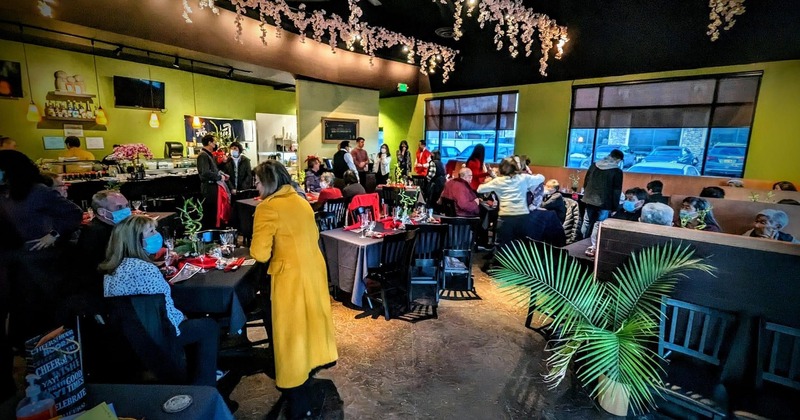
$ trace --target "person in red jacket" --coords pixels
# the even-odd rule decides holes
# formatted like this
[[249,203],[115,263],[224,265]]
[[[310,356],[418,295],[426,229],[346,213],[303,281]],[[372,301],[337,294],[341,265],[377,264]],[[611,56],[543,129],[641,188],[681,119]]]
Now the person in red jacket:
[[485,148],[483,144],[477,144],[474,149],[468,160],[467,159],[466,167],[470,169],[472,173],[472,178],[470,185],[473,190],[477,190],[478,186],[485,182],[486,177],[491,175],[487,169],[485,163]]
[[470,183],[473,177],[472,172],[469,168],[464,167],[459,170],[458,178],[454,178],[448,181],[445,185],[441,197],[442,198],[453,200],[455,204],[456,214],[459,217],[477,217],[480,212],[479,205],[480,201],[475,191],[471,188]]
[[429,163],[431,159],[431,153],[426,147],[426,142],[424,139],[420,141],[418,150],[416,154],[416,160],[415,171],[416,175],[423,176],[427,176],[428,169]]
[[324,172],[320,177],[320,189],[318,200],[315,204],[312,205],[313,210],[316,211],[323,209],[325,202],[329,200],[338,199],[343,197],[341,190],[333,186],[334,175],[330,172]]

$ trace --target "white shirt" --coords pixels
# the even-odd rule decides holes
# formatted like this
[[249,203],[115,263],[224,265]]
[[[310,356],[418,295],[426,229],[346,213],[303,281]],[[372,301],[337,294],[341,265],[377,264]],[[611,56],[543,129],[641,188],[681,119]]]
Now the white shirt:
[[378,173],[381,175],[388,175],[390,170],[391,156],[384,156],[378,158],[378,164],[375,169],[377,174]]
[[345,149],[340,149],[344,151],[345,151],[344,158],[345,161],[349,169],[353,171],[355,174],[357,178],[358,176],[358,171],[356,167],[352,156],[350,152]]
[[527,191],[535,189],[539,185],[545,181],[544,176],[539,174],[535,175],[523,174],[519,174],[512,176],[500,176],[480,185],[476,191],[480,194],[495,192],[499,198],[499,216],[509,216],[524,215],[529,213],[527,202]]

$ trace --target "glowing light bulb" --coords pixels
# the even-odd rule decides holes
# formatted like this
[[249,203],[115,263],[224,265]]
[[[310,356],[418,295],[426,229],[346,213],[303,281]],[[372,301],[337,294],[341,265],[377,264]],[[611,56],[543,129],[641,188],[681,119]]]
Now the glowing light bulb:
[[197,129],[201,128],[202,127],[202,123],[199,117],[198,116],[194,116],[192,122],[192,128]]
[[27,113],[26,117],[27,121],[32,122],[37,122],[41,121],[41,115],[39,111],[38,107],[32,100],[30,104],[29,104]]
[[159,128],[160,124],[160,122],[157,114],[154,110],[150,115],[149,122],[150,127],[155,128]]
[[99,107],[96,112],[95,115],[95,122],[99,125],[106,125],[108,124],[108,120],[105,111],[101,108],[103,107]]
[[403,52],[408,52],[409,50],[408,46],[404,45],[403,48]]

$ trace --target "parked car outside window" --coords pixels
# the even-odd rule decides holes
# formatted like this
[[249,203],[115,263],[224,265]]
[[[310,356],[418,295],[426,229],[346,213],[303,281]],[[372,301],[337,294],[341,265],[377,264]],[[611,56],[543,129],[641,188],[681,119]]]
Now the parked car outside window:
[[643,158],[641,162],[673,162],[695,166],[699,163],[699,159],[686,147],[674,146],[663,146],[658,147],[649,154]]
[[700,175],[698,169],[694,166],[686,164],[669,162],[646,162],[642,163],[639,163],[626,170],[626,172],[635,173],[642,173],[665,174],[677,175],[698,176]]
[[709,175],[724,176],[741,177],[742,175],[746,150],[746,145],[742,144],[728,143],[717,143],[708,151],[704,174]]

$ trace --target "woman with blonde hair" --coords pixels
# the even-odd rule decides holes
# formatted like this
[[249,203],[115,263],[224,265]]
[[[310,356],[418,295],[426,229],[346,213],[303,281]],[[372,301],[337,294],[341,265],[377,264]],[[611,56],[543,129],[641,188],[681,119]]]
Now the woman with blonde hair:
[[176,308],[172,299],[170,287],[159,270],[153,263],[151,256],[158,252],[163,244],[163,239],[157,231],[157,223],[146,215],[133,215],[128,217],[114,227],[106,251],[106,259],[99,266],[100,271],[104,273],[104,297],[164,294],[167,317],[175,328],[176,340],[178,344],[184,347],[191,345],[195,357],[187,359],[195,361],[189,372],[192,385],[216,386],[216,362],[219,337],[219,327],[216,322],[208,318],[194,319],[188,320],[181,311]]
[[268,160],[255,167],[256,184],[262,200],[255,210],[251,254],[257,261],[269,262],[268,272],[271,276],[271,298],[273,329],[273,339],[276,373],[276,385],[288,399],[290,418],[303,418],[311,415],[310,380],[317,371],[334,365],[338,358],[328,293],[326,263],[318,244],[319,236],[313,211],[306,201],[297,195],[292,188],[290,175],[281,163]]

